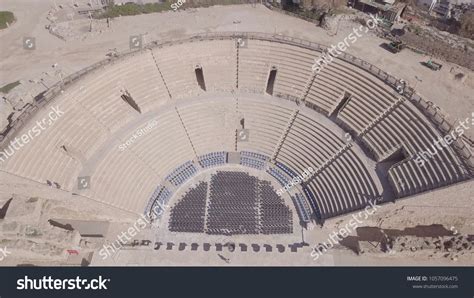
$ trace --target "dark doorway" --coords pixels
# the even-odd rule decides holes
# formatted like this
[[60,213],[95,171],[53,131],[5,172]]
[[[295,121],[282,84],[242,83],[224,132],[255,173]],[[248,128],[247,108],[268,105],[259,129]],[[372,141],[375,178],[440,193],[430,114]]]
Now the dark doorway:
[[206,89],[204,77],[202,67],[198,65],[195,69],[196,81],[197,79],[198,84],[203,91],[206,91]]
[[267,83],[266,93],[270,95],[273,95],[274,84],[275,80],[276,79],[277,71],[276,67],[272,67],[272,68],[269,75]]

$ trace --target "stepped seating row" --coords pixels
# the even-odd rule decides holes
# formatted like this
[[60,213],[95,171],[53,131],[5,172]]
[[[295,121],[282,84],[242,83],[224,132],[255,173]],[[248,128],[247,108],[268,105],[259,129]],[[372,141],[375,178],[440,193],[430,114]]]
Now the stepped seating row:
[[164,84],[149,52],[146,52],[116,61],[84,77],[84,79],[77,83],[70,89],[69,96],[76,101],[96,119],[105,126],[113,133],[121,127],[135,118],[139,117],[139,113],[121,98],[123,91],[127,91],[140,108],[141,112],[145,113],[162,105],[169,102],[169,97],[164,86]]
[[165,179],[166,180],[173,184],[173,185],[178,186],[182,184],[188,180],[198,172],[197,168],[193,161],[188,161],[178,167],[168,175]]
[[[77,83],[65,92],[59,95],[55,102],[50,107],[46,107],[34,116],[24,128],[25,134],[34,129],[41,130],[41,134],[37,136],[20,150],[21,154],[15,154],[4,164],[0,165],[8,172],[44,183],[47,179],[58,182],[62,189],[71,191],[76,184],[77,175],[80,170],[81,162],[90,158],[104,142],[110,133],[110,129],[80,104],[78,96],[74,96],[74,91],[79,90],[82,84]],[[53,120],[48,116],[52,110],[57,110],[63,113],[59,118]]]
[[240,159],[240,163],[241,165],[257,169],[262,170],[264,169],[266,164],[264,161],[257,159],[241,156]]
[[241,156],[261,160],[265,162],[270,160],[271,159],[267,156],[262,154],[260,154],[253,152],[245,151],[241,151],[240,154]]
[[332,161],[324,170],[317,173],[312,179],[307,182],[307,186],[314,195],[315,200],[321,215],[321,220],[360,209],[368,205],[370,200],[377,199],[380,195],[373,176],[374,171],[370,172],[354,151],[353,149],[349,149]]
[[463,166],[459,167],[458,177],[446,177],[447,173],[439,172],[433,172],[433,170],[439,169],[440,165],[445,165],[446,160],[442,160],[441,153],[424,162],[426,163],[422,166],[413,160],[406,160],[393,166],[389,171],[389,176],[392,186],[396,191],[397,197],[403,197],[412,195],[433,189],[441,186],[445,186],[458,181],[462,181],[469,178],[469,171]]
[[[5,160],[0,163],[0,169],[7,172],[24,177],[46,184],[47,180],[53,181],[59,184],[61,189],[71,191],[77,182],[72,179],[80,172],[80,161],[60,147],[67,144],[67,151],[72,149],[68,142],[63,142],[63,134],[76,132],[84,137],[83,141],[88,144],[93,144],[96,138],[83,133],[83,132],[76,124],[83,124],[79,117],[70,119],[65,114],[53,122],[47,115],[51,110],[50,108],[41,113],[35,114],[25,126],[22,134],[18,134],[18,140],[24,135],[34,136],[28,142],[22,146],[10,144],[1,150],[5,155],[0,156]],[[83,114],[80,107],[75,107],[70,103],[67,104],[56,105],[60,111],[69,112],[76,112],[84,116],[85,123],[85,127],[98,134],[102,131],[96,127],[94,121]],[[65,131],[58,129],[65,124]],[[39,135],[31,132],[33,131],[41,131]],[[84,156],[85,151],[77,153]],[[41,126],[45,130],[40,130]],[[69,142],[72,138],[68,138]]]
[[213,152],[198,157],[199,164],[202,166],[200,167],[207,168],[221,165],[227,163],[227,153],[225,152]]
[[273,167],[269,167],[271,168],[267,169],[267,173],[268,173],[278,181],[283,187],[289,184],[290,180],[285,174],[278,169]]
[[239,91],[243,92],[256,93],[262,94],[265,90],[264,90],[267,79],[270,71],[271,65],[263,55],[259,55],[258,51],[254,50],[254,46],[250,46],[250,48],[239,48],[238,83],[238,87]]
[[340,87],[335,87],[326,85],[327,82],[324,80],[319,80],[317,76],[311,85],[305,98],[305,104],[309,107],[326,115],[328,115],[338,103],[340,100],[344,91],[344,89]]
[[[351,99],[340,113],[338,118],[344,126],[358,133],[362,131],[392,106],[399,96],[394,94],[393,90],[386,85],[382,84],[359,68],[355,66],[337,59],[319,74],[317,80],[328,89],[332,88],[342,95],[344,90],[352,95]],[[428,149],[440,135],[435,129],[410,103],[406,102],[395,108],[392,113],[369,131],[362,139],[367,148],[373,152],[378,161],[388,152],[392,152],[401,146],[406,147],[411,155]],[[469,171],[465,169],[464,165],[452,148],[450,148],[437,157],[424,164],[425,169],[419,169],[416,163],[408,161],[412,165],[404,165],[404,170],[398,174],[394,183],[396,189],[400,187],[397,181],[402,181],[405,177],[411,181],[403,184],[403,188],[396,192],[400,197],[424,191],[466,179],[469,175]],[[407,171],[406,175],[400,174]]]
[[[56,182],[63,190],[74,191],[77,186],[77,176],[90,174],[92,187],[81,194],[123,209],[141,212],[156,185],[156,181],[160,181],[178,165],[210,152],[225,151],[248,151],[273,157],[276,149],[286,132],[294,108],[282,105],[239,97],[237,101],[212,102],[218,108],[213,111],[208,103],[188,108],[180,103],[176,111],[182,114],[182,120],[175,110],[160,112],[157,127],[122,152],[112,145],[107,152],[105,142],[113,140],[125,143],[142,115],[120,98],[123,91],[129,92],[143,114],[171,102],[162,75],[173,97],[178,98],[203,94],[203,90],[198,86],[194,69],[197,63],[202,65],[208,90],[228,89],[234,85],[236,72],[236,51],[233,40],[219,40],[180,44],[138,52],[124,59],[114,60],[109,64],[91,72],[72,84],[50,104],[66,112],[64,116],[0,165],[3,171],[43,183],[48,180]],[[380,162],[390,152],[402,146],[408,154],[407,160],[390,168],[389,176],[399,197],[432,189],[466,179],[469,174],[458,154],[450,147],[440,150],[421,167],[413,160],[420,152],[428,150],[441,135],[411,103],[405,102],[361,137],[362,142]],[[331,64],[317,75],[305,100],[329,114],[338,103],[345,91],[353,96],[337,118],[345,127],[360,133],[398,99],[390,87],[356,66],[336,58]],[[275,42],[250,40],[248,48],[239,49],[239,81],[240,90],[263,93],[270,66],[277,66],[274,95],[304,91],[312,75],[311,66],[317,54],[312,51]],[[296,171],[302,171],[310,166],[316,169],[333,156],[344,144],[334,133],[301,112],[297,115],[275,159]],[[357,160],[348,153],[335,161],[320,173],[323,188],[319,190],[312,184],[308,185],[321,209],[321,217],[333,216],[365,205],[361,195],[369,197],[378,194],[373,187],[363,188],[358,181],[348,177],[347,173],[359,173],[364,166],[357,165]],[[235,143],[235,130],[241,118],[250,132],[249,141]],[[49,110],[44,106],[18,134],[27,133],[34,123],[45,118]],[[336,188],[337,172],[345,183]],[[371,181],[370,177],[362,175],[361,181]]]
[[229,40],[219,41],[198,41],[157,48],[152,50],[160,70],[174,99],[183,98],[201,95],[206,91],[201,89],[196,78],[195,70],[197,66],[202,67],[206,88],[206,90],[213,91],[219,91],[221,90],[230,91],[235,88],[236,78],[236,52],[234,42]]
[[299,217],[301,222],[307,223],[311,221],[311,211],[309,206],[306,200],[303,195],[304,194],[298,193],[293,196],[291,196],[291,198],[296,208]]
[[201,53],[192,61],[196,64],[202,66],[203,73],[205,80],[207,91],[214,91],[218,92],[222,91],[229,92],[236,88],[236,75],[237,71],[236,58],[236,46],[234,40],[215,40],[211,42],[205,41],[191,43],[192,52]]
[[[259,84],[258,92],[261,93],[265,85],[265,79],[269,70],[270,65],[279,66],[281,76],[277,76],[275,86],[277,92],[289,94],[302,93],[307,82],[311,75],[311,67],[314,61],[319,55],[313,51],[301,48],[293,47],[281,44],[262,41],[250,43],[248,47],[240,50],[241,56],[241,68],[239,72],[246,73],[244,70],[247,64],[250,73],[259,73],[260,82],[256,82],[254,75],[249,74],[251,85]],[[332,95],[333,101],[326,105],[326,110],[331,110],[337,103],[344,90],[349,91],[356,96],[366,97],[367,90],[381,90],[385,87],[385,93],[389,91],[388,96],[394,97],[389,88],[376,82],[364,73],[364,71],[350,64],[336,58],[334,63],[332,63],[321,72],[310,91],[308,101],[311,102],[311,96],[316,95],[323,99],[328,98],[328,95]],[[366,90],[357,87],[354,83],[354,77],[358,82],[363,82],[367,84]],[[285,71],[289,74],[289,81],[283,80]],[[244,92],[248,87],[241,81],[241,87]],[[269,53],[273,53],[270,57],[266,57]],[[327,90],[323,90],[327,87],[331,87]],[[260,65],[263,69],[258,70]],[[338,76],[336,81],[333,77]],[[324,94],[317,94],[322,91]],[[243,80],[243,74],[240,79]],[[295,79],[295,75],[299,80]],[[289,85],[291,90],[288,89]]]
[[[163,178],[177,167],[187,161],[195,159],[195,154],[180,120],[175,110],[171,109],[158,115],[155,120],[157,124],[145,135],[138,138],[127,150],[130,150],[162,178]],[[132,132],[123,136],[122,142],[124,143],[134,133]]]
[[69,95],[70,99],[75,101],[77,105],[81,106],[95,119],[113,133],[120,127],[131,121],[140,114],[135,110],[121,98],[122,92],[124,86],[113,80],[121,76],[119,63],[107,67],[101,72],[87,77],[81,82],[82,88],[76,88],[70,91]]
[[303,186],[303,191],[313,211],[313,212],[318,220],[322,220],[322,216],[320,207],[318,205],[318,201],[317,203],[316,197],[314,193],[311,188],[309,188],[305,183]]
[[312,71],[312,65],[314,62],[315,52],[307,49],[274,42],[264,41],[249,41],[248,46],[239,50],[239,89],[245,91],[253,90],[257,93],[263,93],[270,70],[273,66],[277,71],[275,79],[274,95],[279,96],[289,95],[298,98],[302,96]]
[[[61,129],[48,128],[36,146],[28,146],[35,149],[21,158],[20,164],[11,164],[10,172],[42,182],[46,180],[57,181],[63,189],[72,190],[76,181],[73,177],[77,177],[80,167],[78,160],[87,160],[102,144],[108,134],[115,131],[121,126],[135,118],[139,114],[120,98],[121,90],[128,90],[143,112],[157,107],[165,103],[168,97],[163,91],[163,83],[156,70],[150,62],[150,54],[145,53],[118,60],[89,73],[78,82],[73,84],[62,94],[56,98],[57,107],[66,114],[53,124]],[[47,168],[36,163],[38,160],[50,164]],[[60,149],[63,145],[68,152]],[[45,150],[44,154],[38,151]],[[39,160],[37,156],[43,156]]]
[[265,168],[266,164],[270,159],[268,156],[261,154],[247,151],[244,151],[240,152],[240,164],[244,166],[245,166],[262,170]]
[[158,48],[154,48],[152,52],[155,58],[156,62],[171,95],[173,99],[177,99],[202,95],[205,91],[200,88],[196,79],[195,72],[195,65],[193,57],[197,57],[197,52],[193,52],[189,43],[184,43],[171,46],[165,46]]
[[100,157],[99,161],[90,168],[88,168],[86,173],[80,174],[85,176],[90,174],[90,188],[85,190],[81,190],[80,194],[122,209],[134,212],[141,213],[146,205],[151,195],[154,191],[156,187],[156,182],[162,179],[145,163],[138,157],[130,151],[125,151],[121,152],[117,148],[113,148]]
[[[375,100],[374,107],[378,108],[383,111],[386,108],[398,97],[391,88],[363,70],[352,64],[336,58],[330,63],[325,66],[316,76],[308,92],[306,99],[307,105],[323,113],[328,114],[332,112],[339,103],[345,93],[350,94],[354,100],[369,101]],[[373,120],[375,115],[367,115],[365,119],[361,121],[366,123],[361,125],[361,129]]]
[[140,108],[142,113],[145,113],[153,110],[167,103],[170,99],[163,80],[158,70],[150,50],[146,52],[134,55],[120,64],[120,71],[123,75],[121,76],[120,81],[116,81],[116,84],[121,84],[118,86],[123,86],[129,92]]
[[[13,165],[9,171],[38,181],[43,182],[45,176],[48,180],[57,181],[65,190],[71,190],[75,185],[74,177],[80,171],[78,160],[87,160],[102,144],[108,134],[115,131],[121,126],[136,117],[138,113],[120,98],[121,90],[127,90],[144,112],[166,103],[168,96],[163,91],[163,83],[156,70],[150,62],[150,55],[146,53],[128,57],[111,63],[96,70],[83,77],[80,81],[73,84],[55,100],[58,108],[66,114],[54,123],[59,129],[48,128],[43,134],[44,145],[40,141],[31,153],[31,158],[24,155],[21,159],[25,164],[26,168],[22,169],[22,165]],[[48,163],[50,167],[42,167],[36,164],[37,155],[44,157],[40,160]],[[68,150],[68,152],[58,149],[63,146]],[[62,170],[55,168],[56,163]],[[45,149],[44,154],[38,151]]]
[[[421,165],[413,160],[423,152],[428,151],[434,152],[435,142],[443,136],[418,112],[412,107],[410,103],[405,102],[396,109],[385,119],[364,135],[363,140],[367,147],[371,149],[375,156],[379,159],[384,156],[386,152],[390,152],[402,145],[409,155],[406,161],[395,166],[391,171],[398,171],[397,180],[393,181],[397,186],[397,196],[401,197],[425,191],[457,182],[468,178],[470,174],[468,169],[464,166],[463,162],[452,147],[446,147],[441,150],[436,149],[436,153],[433,157],[429,158]],[[401,188],[397,184],[398,179],[405,182]]]
[[298,174],[296,173],[291,169],[285,165],[280,162],[275,162],[276,166],[285,172],[289,177],[293,178],[298,176]]
[[197,155],[202,155],[208,152],[219,151],[225,151],[227,152],[235,150],[235,138],[236,122],[235,103],[231,100],[221,101],[217,102],[200,102],[196,104],[183,106],[179,106],[178,109],[180,116],[195,150]]
[[[82,144],[82,149],[90,146],[89,150],[95,150],[102,136],[103,139],[105,135],[105,131],[100,129],[100,125],[83,112],[80,106],[73,106],[72,101],[65,101],[61,105],[57,105],[58,110],[63,111],[66,115],[53,122],[47,119],[44,114],[38,114],[32,119],[32,126],[42,123],[45,128],[37,137],[30,141],[28,145],[22,148],[2,165],[6,171],[43,183],[49,180],[55,182],[61,188],[65,190],[72,191],[76,186],[82,161],[88,158],[91,151],[85,151],[79,150],[73,145]],[[100,192],[99,188],[105,185],[96,184],[96,191]],[[45,108],[45,114],[51,111]],[[45,118],[47,122],[42,122]],[[78,137],[82,137],[80,141]]]
[[245,118],[245,129],[249,129],[249,140],[245,142],[238,142],[237,147],[238,151],[250,151],[268,156],[272,156],[275,149],[282,135],[288,124],[292,111],[291,109],[271,103],[266,103],[254,101],[239,98],[238,105],[238,112],[241,118]]
[[171,191],[164,186],[159,185],[153,193],[149,201],[145,210],[145,214],[146,214],[153,218],[159,218],[164,212],[168,202],[171,197],[172,193]]
[[296,171],[302,174],[309,166],[315,169],[321,166],[324,162],[328,160],[339,150],[345,146],[344,142],[337,137],[332,131],[321,123],[313,119],[304,113],[299,112],[281,148],[277,157],[277,161],[281,161],[283,164],[287,165]]
[[[353,121],[355,118],[355,122],[346,123],[354,130],[359,133],[381,114],[391,106],[399,97],[390,87],[380,82],[357,67],[351,64],[338,59],[336,59],[318,74],[316,80],[321,91],[328,94],[332,92],[334,96],[337,96],[337,102],[333,102],[332,109],[336,106],[344,94],[344,92],[351,95],[351,99],[340,113],[339,118],[344,122]],[[354,118],[347,118],[352,115]]]

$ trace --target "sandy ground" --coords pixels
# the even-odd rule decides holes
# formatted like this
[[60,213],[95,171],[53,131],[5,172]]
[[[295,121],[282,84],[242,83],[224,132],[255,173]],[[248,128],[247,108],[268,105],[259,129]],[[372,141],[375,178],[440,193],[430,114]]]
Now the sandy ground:
[[54,189],[46,185],[33,180],[0,171],[0,199],[7,199],[13,195],[17,195],[23,197],[35,197],[46,198],[53,201],[62,202],[69,202],[73,205],[81,206],[85,206],[89,205],[92,208],[97,210],[97,213],[103,215],[105,220],[117,219],[121,218],[125,220],[135,218],[136,214],[111,208],[111,207],[100,202],[96,202],[90,199],[58,189]]

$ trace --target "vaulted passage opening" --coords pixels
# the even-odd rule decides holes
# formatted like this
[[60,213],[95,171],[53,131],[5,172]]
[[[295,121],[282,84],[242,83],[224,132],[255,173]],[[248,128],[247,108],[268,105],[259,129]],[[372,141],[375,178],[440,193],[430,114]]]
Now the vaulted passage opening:
[[352,96],[352,94],[348,92],[344,92],[344,93],[341,98],[338,104],[330,116],[337,116],[342,109],[344,108],[351,98]]
[[135,101],[127,90],[123,90],[122,93],[121,97],[124,101],[125,102],[138,112],[141,113],[141,110],[137,103]]
[[267,83],[266,92],[267,94],[272,95],[273,95],[273,93],[274,85],[277,73],[277,71],[276,67],[273,66],[270,72]]
[[195,69],[195,73],[197,82],[200,87],[203,91],[206,91],[205,81],[203,71],[201,66],[197,65]]

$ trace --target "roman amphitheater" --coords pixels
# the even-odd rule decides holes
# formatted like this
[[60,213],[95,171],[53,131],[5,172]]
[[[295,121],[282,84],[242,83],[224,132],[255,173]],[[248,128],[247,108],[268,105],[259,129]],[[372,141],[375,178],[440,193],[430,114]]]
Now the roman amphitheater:
[[[312,71],[313,64],[333,42],[320,32],[299,20],[260,7],[245,6],[198,8],[197,16],[215,16],[215,11],[240,12],[248,16],[247,24],[268,13],[274,22],[293,22],[296,30],[315,30],[311,38],[289,32],[275,32],[249,25],[251,30],[205,30],[145,41],[140,48],[121,51],[63,77],[10,114],[0,136],[3,161],[0,165],[2,214],[0,221],[1,245],[12,251],[2,264],[147,265],[473,265],[472,247],[474,231],[472,205],[474,162],[469,128],[473,125],[473,83],[469,81],[452,94],[465,93],[464,106],[452,107],[447,99],[424,97],[404,75],[417,53],[405,53],[409,58],[398,63],[397,75],[388,74],[391,63],[374,63],[371,56],[357,48],[342,53],[318,73]],[[356,218],[358,224],[316,260],[311,255],[313,248],[329,239]],[[458,129],[462,121],[467,132],[419,163],[415,160],[423,152],[433,150],[435,142]],[[428,72],[419,88],[433,89],[429,95],[450,94]],[[53,108],[64,113],[39,134],[31,136],[32,127],[50,117]],[[360,47],[370,44],[378,57],[391,54],[376,46],[376,38],[360,41]],[[27,135],[29,142],[14,151],[11,144]],[[190,18],[183,11],[163,18]],[[276,192],[296,179],[281,196]],[[125,232],[129,239],[120,242],[117,237]],[[20,68],[28,69],[29,65],[16,60]],[[378,205],[374,213],[366,214],[372,205]],[[303,180],[300,175],[309,169],[313,170]],[[450,80],[448,71],[443,68],[445,80]],[[465,69],[470,81],[473,74]]]

